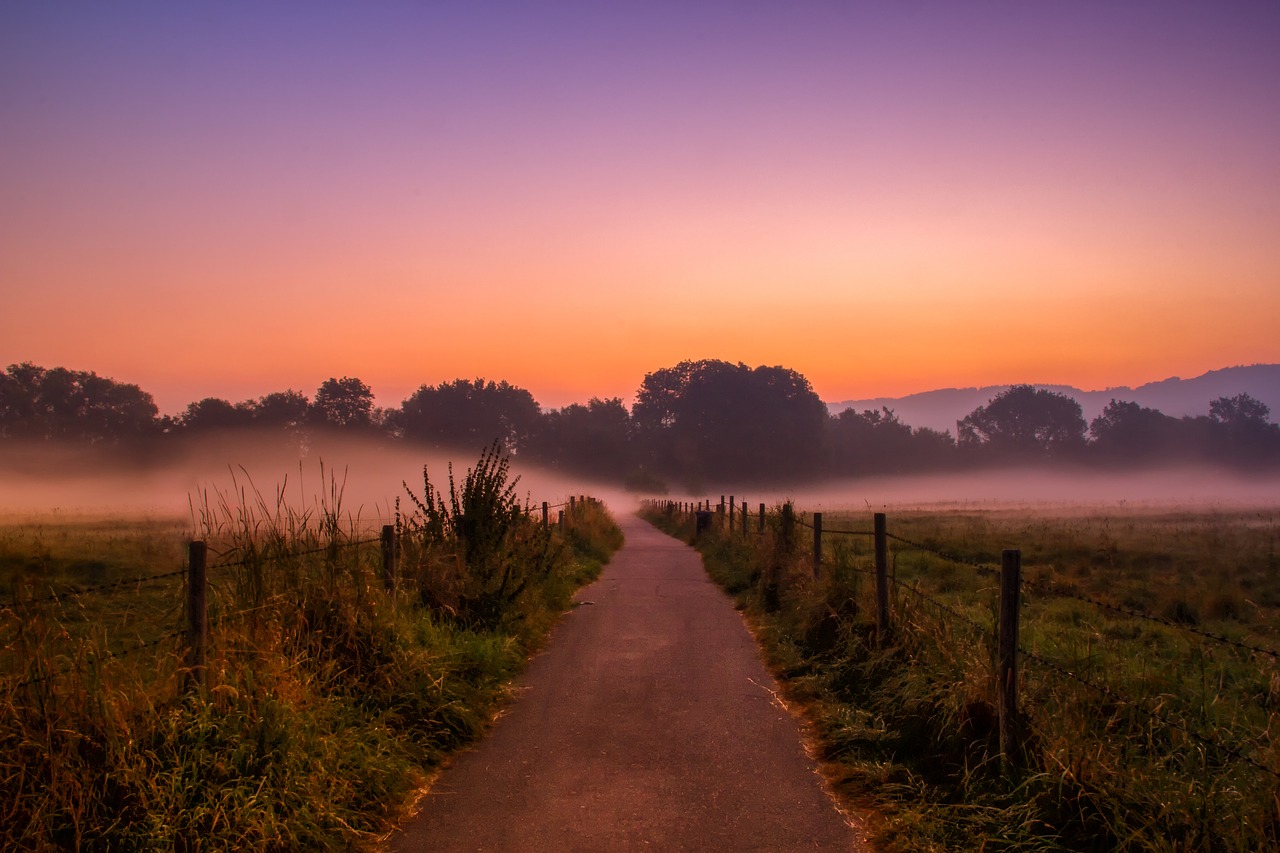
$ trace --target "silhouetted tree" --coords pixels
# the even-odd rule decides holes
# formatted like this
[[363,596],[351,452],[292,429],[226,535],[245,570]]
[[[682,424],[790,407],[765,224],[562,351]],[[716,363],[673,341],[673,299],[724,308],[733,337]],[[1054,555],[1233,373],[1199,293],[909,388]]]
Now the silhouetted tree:
[[1239,427],[1246,428],[1263,427],[1269,424],[1270,408],[1246,392],[1233,397],[1220,397],[1210,402],[1209,412],[1210,418],[1216,422],[1229,427]]
[[1076,400],[1063,394],[1035,388],[1029,385],[1015,385],[991,399],[985,406],[980,406],[958,423],[958,442],[963,447],[984,449],[990,453],[1012,459],[1072,455],[1084,447],[1086,426],[1080,405]]
[[955,439],[949,434],[926,428],[914,429],[903,423],[891,409],[882,406],[879,410],[868,409],[861,411],[847,409],[832,417],[827,426],[827,444],[833,474],[877,474],[892,471],[918,471],[951,465],[955,452]]
[[180,419],[180,427],[185,432],[203,432],[249,427],[254,421],[253,411],[243,404],[236,405],[222,398],[210,397],[188,404]]
[[305,394],[291,389],[283,392],[274,392],[261,397],[251,406],[253,422],[257,425],[268,427],[297,428],[305,424],[311,409],[311,404]]
[[344,377],[340,379],[330,378],[320,386],[311,405],[309,416],[311,421],[317,425],[350,430],[367,428],[373,426],[374,396],[369,386],[357,378]]
[[729,477],[777,480],[814,475],[821,464],[827,411],[805,378],[794,371],[778,367],[752,367],[715,360],[694,361],[688,361],[646,375],[633,410],[634,424],[646,456],[657,468],[688,479]]
[[479,379],[472,381],[461,379],[433,386],[423,385],[401,404],[400,422],[405,438],[441,446],[482,449],[498,440],[505,451],[517,455],[527,448],[530,437],[539,427],[540,407],[529,392],[506,382],[496,383]]
[[543,413],[540,427],[530,445],[535,459],[552,467],[613,479],[620,479],[632,474],[636,466],[635,449],[631,439],[631,416],[619,397],[603,400],[593,397],[586,405],[576,404]]
[[913,429],[899,419],[893,410],[883,409],[858,411],[849,408],[830,419],[828,426],[828,445],[832,472],[840,474],[858,474],[925,470],[950,466],[954,461],[956,446],[951,434],[926,428]]
[[46,369],[28,362],[8,366],[0,375],[0,438],[44,441],[57,440],[103,445],[131,442],[153,434],[158,430],[158,410],[151,395],[143,391],[136,385],[119,383],[91,372],[75,371],[60,367]]
[[1165,461],[1178,454],[1193,452],[1187,431],[1180,420],[1154,409],[1143,407],[1136,403],[1112,399],[1100,415],[1091,422],[1089,432],[1092,440],[1091,449],[1096,456],[1110,464]]
[[936,470],[954,467],[958,461],[956,440],[949,431],[942,431],[926,427],[918,427],[913,429],[911,449],[910,451],[912,462],[904,469],[917,471]]
[[900,470],[908,459],[912,438],[912,427],[901,422],[892,410],[883,407],[879,410],[865,410],[861,412],[849,408],[831,418],[828,429],[828,444],[834,472],[848,474]]
[[1242,394],[1231,397],[1220,397],[1210,402],[1207,429],[1213,444],[1213,455],[1222,460],[1236,464],[1273,464],[1280,460],[1280,426],[1270,422],[1270,410],[1267,405],[1247,394]]

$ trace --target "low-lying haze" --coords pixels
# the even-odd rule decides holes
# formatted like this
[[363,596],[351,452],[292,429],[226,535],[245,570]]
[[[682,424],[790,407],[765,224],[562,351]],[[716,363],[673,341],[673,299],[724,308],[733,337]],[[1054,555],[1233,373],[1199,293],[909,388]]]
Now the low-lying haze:
[[[373,526],[392,516],[397,498],[405,498],[404,481],[420,495],[424,463],[436,487],[447,491],[450,460],[459,481],[480,454],[388,446],[358,441],[328,441],[297,451],[240,440],[213,442],[161,464],[93,466],[79,453],[46,450],[40,459],[27,458],[23,471],[11,464],[0,486],[0,511],[7,514],[188,515],[203,504],[248,502],[275,505],[277,492],[295,509],[306,510],[331,501],[335,486],[340,490],[342,515]],[[1182,466],[1137,472],[1049,470],[987,470],[925,475],[899,475],[750,487],[726,483],[695,495],[673,486],[670,499],[718,501],[723,494],[771,506],[789,498],[804,510],[878,510],[888,507],[963,507],[977,510],[1016,507],[1047,510],[1077,506],[1126,508],[1280,506],[1280,473],[1254,476],[1205,467]],[[514,462],[511,473],[520,477],[517,494],[533,503],[560,503],[572,495],[589,494],[603,499],[618,513],[632,511],[640,495],[588,480]]]

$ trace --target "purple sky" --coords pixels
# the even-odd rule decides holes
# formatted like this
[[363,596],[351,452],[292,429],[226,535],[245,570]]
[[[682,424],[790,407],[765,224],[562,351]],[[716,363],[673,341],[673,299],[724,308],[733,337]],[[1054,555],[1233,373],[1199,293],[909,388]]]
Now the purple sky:
[[935,387],[1032,380],[1101,388],[1280,357],[1280,3],[801,3],[299,4],[17,3],[0,8],[0,359],[90,369],[151,389],[166,412],[209,394],[239,399],[291,387],[310,392],[327,376],[359,375],[391,406],[421,384],[479,375],[527,386],[545,406],[634,392],[645,372],[692,357],[787,365],[805,373],[826,399],[906,394]]

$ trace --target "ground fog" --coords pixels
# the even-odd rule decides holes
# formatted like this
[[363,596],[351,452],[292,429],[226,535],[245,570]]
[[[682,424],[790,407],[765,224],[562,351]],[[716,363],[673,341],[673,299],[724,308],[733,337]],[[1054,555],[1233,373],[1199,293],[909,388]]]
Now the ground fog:
[[721,496],[745,497],[752,508],[763,502],[770,506],[790,499],[801,510],[834,512],[879,511],[887,509],[1023,509],[1061,512],[1080,507],[1162,511],[1170,508],[1209,509],[1280,505],[1280,474],[1252,476],[1210,468],[1189,466],[1137,472],[1065,471],[1026,469],[975,471],[928,475],[898,475],[835,480],[824,483],[768,487],[734,487],[730,484],[710,494],[670,495],[673,499],[720,502]]
[[[387,445],[348,439],[317,440],[302,449],[240,438],[227,438],[163,458],[113,459],[86,456],[83,452],[45,447],[8,461],[0,481],[0,513],[10,516],[53,514],[85,516],[116,515],[178,516],[198,515],[200,507],[220,503],[256,505],[259,497],[273,507],[278,498],[297,511],[323,506],[372,526],[393,518],[397,496],[407,505],[404,482],[421,496],[424,464],[434,485],[447,493],[450,462],[459,483],[484,449],[450,451]],[[536,506],[545,501],[557,505],[573,495],[591,494],[623,509],[635,500],[624,492],[511,461],[511,475],[519,477],[516,495]]]
[[[444,451],[341,438],[317,439],[302,448],[235,435],[162,457],[103,457],[44,446],[0,459],[0,513],[10,516],[26,514],[191,516],[206,504],[285,501],[296,511],[333,503],[338,496],[342,515],[373,526],[393,518],[397,496],[408,510],[404,483],[421,495],[424,464],[435,486],[447,491],[450,462],[459,481],[484,449]],[[722,496],[773,506],[789,499],[805,511],[849,512],[915,508],[1024,509],[1060,512],[1075,507],[1160,511],[1173,507],[1206,509],[1280,505],[1280,474],[1257,475],[1188,466],[1137,472],[1074,471],[1023,469],[956,472],[932,475],[896,475],[770,486],[710,483],[703,494],[672,490],[667,499],[719,502]],[[517,456],[511,463],[519,497],[537,507],[544,500],[554,505],[586,493],[605,500],[616,512],[631,512],[640,497],[618,487],[521,463]]]

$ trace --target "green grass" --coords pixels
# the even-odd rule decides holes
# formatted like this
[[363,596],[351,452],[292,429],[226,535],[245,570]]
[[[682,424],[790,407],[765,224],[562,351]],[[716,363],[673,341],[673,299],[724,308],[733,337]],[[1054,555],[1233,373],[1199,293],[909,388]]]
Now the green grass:
[[[1241,511],[1165,513],[905,512],[888,515],[889,531],[932,550],[891,542],[895,641],[882,648],[875,635],[871,538],[827,536],[821,579],[813,579],[810,531],[800,528],[791,549],[781,546],[776,513],[764,537],[712,532],[699,542],[710,575],[736,596],[791,697],[805,705],[822,740],[829,777],[853,809],[866,814],[879,843],[885,850],[1258,850],[1280,845],[1279,751],[1271,736],[1280,701],[1276,658],[1189,633],[1186,627],[1274,650],[1280,622],[1280,574],[1276,570],[1277,514]],[[1020,645],[1071,676],[1024,655],[1020,663],[1023,754],[1005,762],[999,750],[995,696],[995,570],[1002,548],[1021,548],[1025,580]],[[825,529],[870,530],[871,518],[827,515]],[[1064,596],[1066,592],[1119,608],[1138,609],[1165,621],[1138,618]],[[686,519],[656,516],[659,524],[688,539],[693,527]]]
[[[0,526],[0,562],[16,601],[0,613],[0,846],[7,850],[284,850],[371,849],[409,806],[443,756],[482,733],[507,697],[507,683],[539,645],[580,584],[594,577],[622,540],[606,510],[593,503],[578,506],[566,531],[539,532],[535,521],[521,519],[514,534],[520,543],[539,542],[542,573],[483,625],[428,603],[433,567],[448,556],[439,545],[429,554],[405,542],[396,594],[383,587],[379,545],[358,543],[378,535],[342,513],[338,488],[322,506],[304,513],[253,494],[215,498],[194,511],[194,525],[210,542],[210,649],[207,690],[189,691],[183,638],[184,577],[71,595],[71,590],[180,569],[192,520],[11,519]],[[515,561],[529,556],[520,544],[505,553]]]

